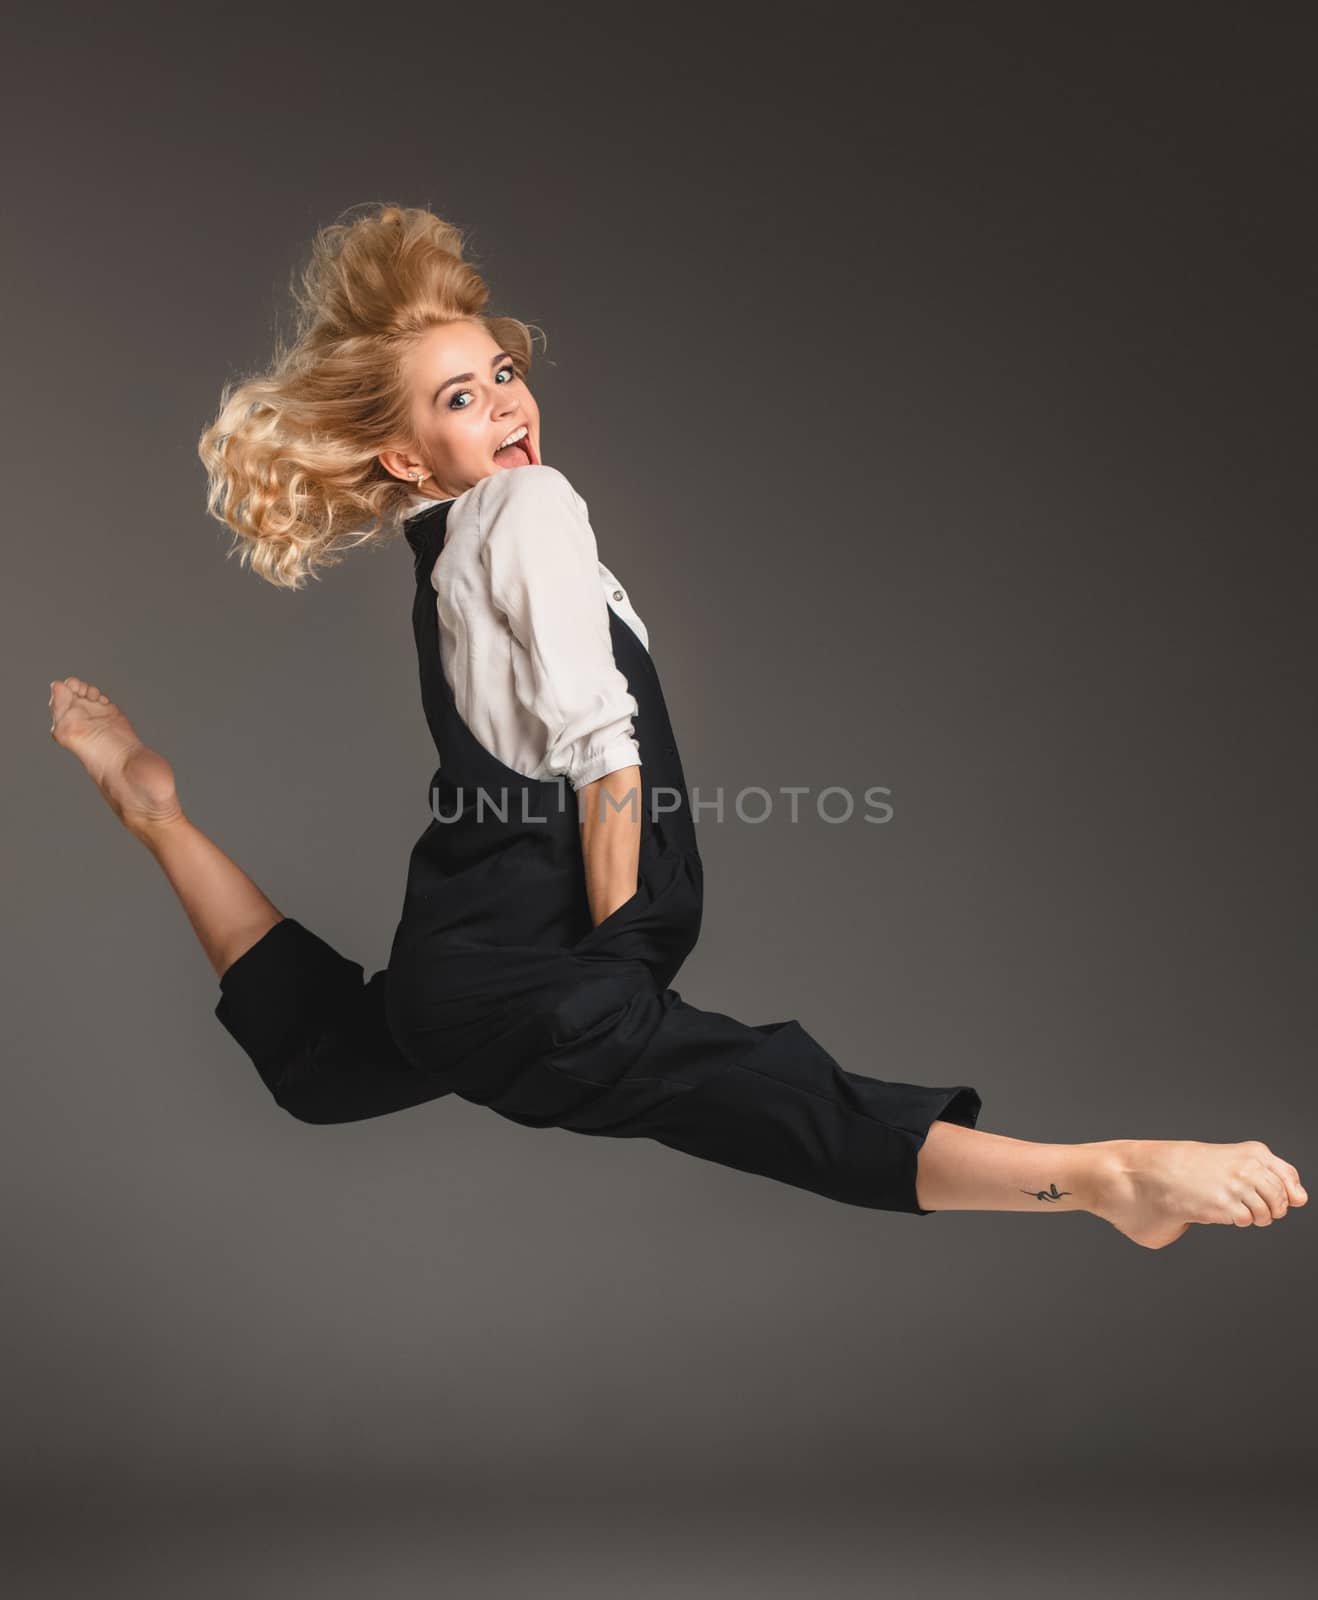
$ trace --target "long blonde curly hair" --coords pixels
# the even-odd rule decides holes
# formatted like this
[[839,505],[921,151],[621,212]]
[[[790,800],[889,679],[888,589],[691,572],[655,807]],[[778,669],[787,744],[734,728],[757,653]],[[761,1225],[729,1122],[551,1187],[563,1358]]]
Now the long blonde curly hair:
[[277,336],[275,359],[266,371],[226,383],[217,417],[202,433],[197,447],[208,476],[207,511],[237,535],[234,547],[257,574],[278,587],[298,589],[317,567],[338,565],[340,549],[396,534],[415,493],[377,460],[384,449],[414,449],[410,398],[401,376],[407,354],[429,327],[457,320],[479,320],[512,358],[521,378],[531,368],[532,326],[511,317],[483,315],[490,291],[474,265],[464,257],[465,233],[427,210],[373,203],[366,215],[325,225],[314,238],[309,261],[292,283],[297,322],[291,347]]

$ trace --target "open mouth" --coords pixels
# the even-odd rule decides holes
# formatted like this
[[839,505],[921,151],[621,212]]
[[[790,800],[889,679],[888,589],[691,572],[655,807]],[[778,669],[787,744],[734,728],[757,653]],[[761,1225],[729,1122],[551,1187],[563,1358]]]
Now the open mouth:
[[494,459],[496,465],[502,468],[512,468],[536,463],[528,428],[524,425],[519,429],[514,431],[515,436],[512,443],[503,446],[495,452]]

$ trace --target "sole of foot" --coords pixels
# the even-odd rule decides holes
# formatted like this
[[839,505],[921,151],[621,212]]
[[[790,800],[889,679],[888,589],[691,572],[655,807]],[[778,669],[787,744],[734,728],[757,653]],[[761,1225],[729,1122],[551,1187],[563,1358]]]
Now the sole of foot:
[[144,744],[123,712],[98,687],[72,675],[50,683],[51,738],[77,757],[121,822],[136,832],[178,821],[182,816],[173,770],[164,757]]

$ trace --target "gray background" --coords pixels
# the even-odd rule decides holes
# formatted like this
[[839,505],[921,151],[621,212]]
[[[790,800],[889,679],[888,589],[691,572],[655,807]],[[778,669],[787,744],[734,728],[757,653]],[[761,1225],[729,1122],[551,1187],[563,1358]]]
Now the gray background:
[[888,6],[867,45],[850,10],[677,14],[397,6],[368,13],[46,7],[10,31],[6,117],[7,771],[5,1496],[24,1593],[646,1595],[1220,1593],[1313,1570],[1313,1217],[1247,1230],[1195,1227],[1171,1250],[1143,1252],[1093,1217],[865,1213],[648,1145],[521,1129],[453,1098],[365,1125],[314,1129],[283,1117],[211,1011],[219,990],[163,877],[48,734],[47,680],[73,672],[100,684],[175,763],[185,806],[280,905],[372,971],[384,963],[433,764],[416,688],[406,550],[362,550],[297,597],[244,573],[205,510],[195,443],[227,378],[261,367],[314,229],[365,200],[426,204],[470,228],[494,301],[548,332],[534,372],[546,456],[582,489],[602,550],[647,621],[693,786],[890,785],[892,823],[701,823],[708,889],[704,939],[677,984],[687,1000],[756,1022],[797,1017],[852,1070],[981,1089],[987,1130],[1052,1142],[1140,1136],[1265,1140],[1315,1185],[1312,440],[1312,32],[1185,8],[1131,23],[1018,9],[935,25]]

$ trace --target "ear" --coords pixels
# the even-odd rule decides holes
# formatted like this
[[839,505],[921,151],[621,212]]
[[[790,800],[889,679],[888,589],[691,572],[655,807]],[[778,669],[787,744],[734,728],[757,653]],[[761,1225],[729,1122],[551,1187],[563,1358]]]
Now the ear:
[[420,473],[424,476],[424,468],[422,464],[404,453],[394,450],[386,450],[377,456],[380,462],[390,474],[406,482],[415,482],[415,474]]

